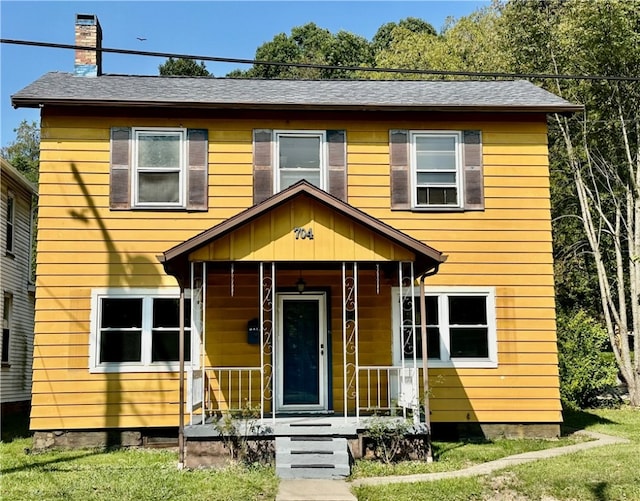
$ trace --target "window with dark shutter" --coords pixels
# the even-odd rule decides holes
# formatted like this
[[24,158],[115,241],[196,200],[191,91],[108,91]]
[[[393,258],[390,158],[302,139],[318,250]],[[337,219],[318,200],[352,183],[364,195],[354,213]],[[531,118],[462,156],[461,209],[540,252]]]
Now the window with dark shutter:
[[131,209],[175,209],[208,210],[208,132],[204,129],[129,128],[113,127],[111,132],[110,199],[110,208],[116,210]]
[[390,130],[390,159],[391,208],[397,210],[484,210],[484,203],[481,132],[476,130],[456,131],[420,131]]
[[259,203],[273,195],[274,191],[280,191],[302,180],[306,181],[330,193],[340,199],[347,200],[346,131],[342,130],[312,131],[273,131],[269,129],[254,129],[253,134],[254,142],[253,157],[254,204]]

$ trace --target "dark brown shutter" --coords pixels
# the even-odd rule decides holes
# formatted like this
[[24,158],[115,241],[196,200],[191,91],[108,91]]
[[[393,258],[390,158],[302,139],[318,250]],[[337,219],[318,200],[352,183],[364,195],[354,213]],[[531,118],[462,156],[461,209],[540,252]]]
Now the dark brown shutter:
[[204,211],[208,210],[208,131],[205,129],[187,129],[187,136],[188,144],[187,195],[187,210]]
[[131,168],[130,169],[131,160],[130,155],[131,129],[123,127],[113,127],[111,130],[111,153],[110,176],[110,209],[121,210],[129,209],[131,204],[130,188],[131,186],[130,174]]
[[328,192],[343,201],[347,202],[347,180],[346,157],[346,130],[326,130],[328,149]]
[[464,148],[464,210],[484,210],[483,172],[481,131],[477,130],[463,130]]
[[391,196],[391,209],[400,210],[409,210],[411,207],[410,186],[409,151],[409,135],[407,130],[390,130],[390,174]]
[[272,150],[272,130],[268,129],[254,129],[253,134],[253,200],[254,204],[258,204],[273,195],[273,173]]

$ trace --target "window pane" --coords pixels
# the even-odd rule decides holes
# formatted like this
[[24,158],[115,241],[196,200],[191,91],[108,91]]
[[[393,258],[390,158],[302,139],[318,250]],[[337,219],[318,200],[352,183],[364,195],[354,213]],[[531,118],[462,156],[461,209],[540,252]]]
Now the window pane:
[[101,333],[100,354],[100,362],[141,362],[141,331],[104,331]]
[[142,328],[142,298],[102,298],[101,307],[101,314],[102,316],[100,324],[102,328]]
[[[153,303],[153,328],[164,328],[179,327],[179,298],[154,298]],[[190,326],[190,317],[191,303],[190,299],[184,299],[184,324],[188,329]]]
[[304,179],[315,186],[320,187],[320,171],[298,171],[294,170],[290,171],[284,171],[280,170],[280,189],[282,190],[290,186],[303,179]]
[[488,349],[488,328],[450,328],[450,349],[452,358],[488,358],[489,354]]
[[419,185],[432,185],[437,184],[444,185],[442,184],[455,185],[456,183],[456,172],[429,172],[427,173],[417,173],[417,181]]
[[417,170],[456,170],[456,161],[455,152],[446,152],[420,151],[416,153]]
[[[440,333],[438,327],[427,327],[427,341],[428,359],[440,359]],[[422,338],[420,326],[416,326],[416,357],[421,359],[423,355],[422,348]],[[405,357],[412,357],[412,347],[408,347],[405,351]]]
[[181,136],[176,134],[166,135],[168,134],[139,134],[137,143],[138,149],[138,167],[180,167],[180,142]]
[[320,147],[321,141],[320,137],[297,137],[279,136],[279,168],[320,168]]
[[[438,298],[434,296],[426,296],[425,299],[426,314],[427,325],[437,325],[439,322],[438,310],[437,306],[438,302]],[[420,297],[416,295],[415,300],[415,325],[419,326],[421,324],[420,305]]]
[[179,172],[154,173],[150,172],[138,172],[138,202],[143,203],[158,202],[177,203],[180,201],[179,192],[179,182],[180,176]]
[[[152,333],[152,362],[164,362],[179,361],[179,330],[154,330]],[[190,331],[185,331],[184,345],[185,355],[185,361],[191,361],[191,335]]]
[[423,135],[425,136],[415,136],[416,146],[417,152],[430,151],[454,151],[456,139],[452,136]]
[[453,325],[487,325],[486,297],[482,296],[470,296],[466,297],[460,296],[449,296],[449,323]]
[[429,205],[458,205],[457,194],[457,188],[440,188],[430,187],[425,189],[427,201],[426,204]]

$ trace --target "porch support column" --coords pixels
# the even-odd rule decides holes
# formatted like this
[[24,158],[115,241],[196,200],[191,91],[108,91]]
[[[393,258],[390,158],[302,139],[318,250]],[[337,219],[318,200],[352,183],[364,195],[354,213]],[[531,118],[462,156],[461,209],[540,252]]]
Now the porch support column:
[[343,305],[342,310],[343,340],[343,385],[344,413],[345,421],[348,421],[348,406],[349,396],[355,400],[355,415],[359,420],[359,362],[358,309],[358,270],[357,263],[353,263],[352,270],[347,270],[347,264],[343,261],[342,266]]
[[274,312],[273,303],[273,292],[275,289],[275,263],[271,263],[270,268],[265,269],[265,263],[261,262],[259,266],[260,294],[260,347],[261,345],[260,357],[261,399],[260,404],[261,424],[264,420],[264,416],[266,403],[271,400],[271,407],[272,419],[275,425],[276,411],[275,413],[276,401],[275,403],[276,393],[275,388],[276,380],[274,377],[274,368],[277,367],[276,352],[274,348],[273,331]]
[[[399,262],[400,310],[401,356],[400,392],[403,396],[402,400],[403,406],[403,416],[406,416],[406,407],[409,402],[405,393],[408,389],[405,379],[411,373],[411,385],[412,389],[411,402],[414,424],[420,422],[419,392],[415,319],[415,280],[413,262]],[[406,367],[406,353],[412,354],[411,372]]]
[[180,470],[184,469],[184,421],[185,391],[184,377],[185,375],[184,367],[185,363],[184,342],[184,334],[185,330],[184,321],[184,286],[181,282],[180,286],[179,305],[179,438],[179,456],[178,469]]

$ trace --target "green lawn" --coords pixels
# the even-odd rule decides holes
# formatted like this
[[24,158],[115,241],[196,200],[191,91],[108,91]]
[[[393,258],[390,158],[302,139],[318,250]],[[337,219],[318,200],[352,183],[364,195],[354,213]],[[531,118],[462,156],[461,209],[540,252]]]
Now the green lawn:
[[463,500],[490,500],[497,499],[518,501],[525,500],[592,500],[597,501],[640,500],[640,410],[628,408],[593,410],[586,412],[566,413],[564,426],[620,436],[630,439],[631,443],[596,448],[586,451],[521,465],[496,472],[488,476],[408,484],[393,484],[377,487],[360,487],[355,489],[359,500],[396,501],[440,500],[444,501]]
[[100,450],[62,451],[37,454],[26,454],[24,449],[31,446],[31,440],[23,438],[0,444],[0,454],[2,461],[0,488],[0,498],[8,500],[161,500],[242,500],[273,499],[277,491],[277,480],[272,468],[260,467],[253,468],[231,467],[218,471],[211,470],[177,471],[177,455],[174,451],[147,449],[106,451]]
[[[109,451],[99,450],[60,451],[29,455],[25,450],[31,446],[30,439],[13,437],[5,432],[0,448],[1,469],[0,498],[10,500],[201,500],[271,500],[275,498],[278,482],[272,468],[263,467],[247,468],[231,466],[223,470],[177,471],[177,452],[170,450],[138,449]],[[609,446],[505,469],[488,476],[411,484],[394,484],[377,487],[360,487],[355,489],[359,500],[412,500],[484,500],[499,499],[513,501],[532,500],[640,500],[640,410],[624,408],[571,413],[564,418],[568,426],[622,436],[632,440],[631,444]],[[354,477],[452,470],[522,452],[566,444],[570,439],[558,441],[502,440],[486,443],[436,443],[437,462],[430,464],[413,462],[387,467],[371,462],[360,462],[354,470]]]

